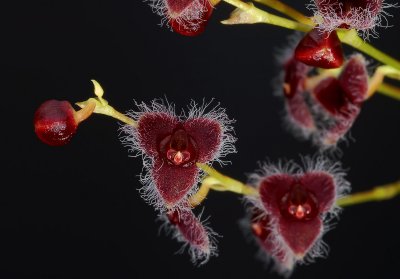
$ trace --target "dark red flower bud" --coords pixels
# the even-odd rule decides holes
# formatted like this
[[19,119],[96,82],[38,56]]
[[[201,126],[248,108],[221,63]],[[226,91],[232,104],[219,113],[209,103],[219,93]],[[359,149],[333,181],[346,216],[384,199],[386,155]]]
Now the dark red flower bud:
[[176,32],[186,36],[195,36],[200,34],[204,31],[210,17],[213,11],[213,7],[208,0],[183,0],[179,1],[173,0],[166,0],[170,9],[170,24],[173,30]]
[[75,111],[68,101],[49,100],[40,105],[40,106],[36,111],[34,115],[34,124],[35,132],[39,139],[45,143],[52,146],[61,146],[69,143],[71,139],[76,132],[78,124],[75,118]]
[[214,8],[210,1],[211,0],[147,0],[152,8],[156,11],[156,13],[163,17],[162,23],[168,22],[172,29],[174,31],[186,36],[195,36],[201,34],[204,30],[212,13]]
[[335,31],[329,32],[324,32],[317,28],[315,28],[307,33],[299,43],[295,50],[295,58],[300,61],[308,65],[316,67],[328,69],[340,67],[343,63],[344,57],[342,48],[341,43]]

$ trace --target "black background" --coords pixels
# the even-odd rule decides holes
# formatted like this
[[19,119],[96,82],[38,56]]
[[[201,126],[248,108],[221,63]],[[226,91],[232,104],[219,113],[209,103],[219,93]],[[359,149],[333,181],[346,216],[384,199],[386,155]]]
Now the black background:
[[[233,164],[217,169],[244,182],[247,173],[256,169],[258,161],[269,159],[275,162],[281,158],[299,160],[299,155],[315,154],[316,150],[308,143],[297,140],[282,125],[282,102],[272,94],[272,80],[281,71],[274,64],[276,49],[286,46],[289,31],[269,25],[225,26],[218,22],[226,18],[234,8],[223,3],[216,9],[205,33],[195,38],[183,37],[159,26],[160,18],[141,0],[119,1],[12,1],[12,6],[2,6],[1,46],[2,50],[1,68],[6,72],[2,79],[2,163],[0,195],[0,278],[140,278],[158,276],[177,278],[279,278],[255,258],[256,247],[246,242],[237,221],[245,214],[240,198],[234,194],[213,192],[205,202],[204,216],[210,216],[211,226],[224,237],[219,239],[219,256],[200,268],[193,267],[187,254],[175,255],[180,246],[164,234],[158,234],[159,223],[155,222],[156,212],[140,198],[136,189],[140,187],[137,176],[141,170],[141,159],[128,157],[127,149],[118,141],[118,123],[107,116],[95,115],[80,125],[78,132],[69,145],[59,148],[46,146],[35,137],[32,122],[35,109],[46,99],[64,99],[72,103],[92,97],[93,91],[90,79],[96,79],[104,86],[106,99],[121,112],[133,108],[133,100],[146,101],[165,96],[180,108],[193,99],[200,101],[214,98],[224,106],[231,117],[236,119],[237,153],[229,156]],[[325,235],[324,239],[331,248],[327,259],[318,259],[314,264],[297,267],[292,278],[399,278],[400,242],[399,198],[389,201],[354,206],[345,210],[336,228]],[[341,159],[355,192],[399,179],[399,136],[400,102],[378,95],[367,101],[351,132],[354,141],[340,145],[344,155]],[[398,36],[400,28],[399,9],[391,11],[396,16],[389,21],[395,27],[379,30],[380,38],[370,42],[398,58]],[[297,3],[300,9],[305,10],[303,3]],[[346,48],[348,55],[354,50]]]

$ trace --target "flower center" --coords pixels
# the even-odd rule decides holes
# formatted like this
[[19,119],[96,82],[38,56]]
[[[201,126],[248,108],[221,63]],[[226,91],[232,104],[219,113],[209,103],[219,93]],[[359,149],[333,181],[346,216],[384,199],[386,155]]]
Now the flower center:
[[160,152],[162,156],[168,163],[173,165],[187,167],[192,165],[196,161],[197,157],[197,146],[194,140],[187,133],[182,127],[178,127],[178,128],[174,130],[172,134],[165,137],[160,143]]
[[282,215],[287,218],[297,220],[310,220],[318,215],[318,202],[314,194],[309,191],[302,186],[298,184],[296,184],[286,193],[282,197],[280,201],[280,210]]

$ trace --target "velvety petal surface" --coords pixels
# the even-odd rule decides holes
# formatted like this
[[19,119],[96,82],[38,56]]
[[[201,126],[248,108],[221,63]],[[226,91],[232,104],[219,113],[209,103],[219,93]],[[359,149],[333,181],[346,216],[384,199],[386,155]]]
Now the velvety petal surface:
[[202,224],[194,214],[191,210],[175,210],[166,214],[171,224],[175,225],[179,232],[186,242],[200,250],[204,253],[210,253],[210,242],[209,237],[207,231]]
[[347,98],[353,103],[358,104],[362,103],[365,99],[367,94],[368,88],[368,74],[366,66],[366,61],[362,55],[353,55],[346,64],[339,77],[339,82]]
[[298,259],[302,259],[308,251],[312,248],[316,241],[321,235],[323,226],[323,224],[320,218],[314,218],[310,220],[306,221],[295,221],[284,218],[279,219],[278,231],[285,242],[290,248]]
[[304,93],[301,93],[294,97],[286,100],[286,108],[289,115],[288,115],[292,122],[296,123],[300,128],[303,128],[307,130],[313,130],[315,127],[315,123],[311,112],[309,107],[304,98]]
[[335,200],[336,194],[336,188],[335,183],[333,177],[329,173],[323,172],[308,172],[300,177],[300,184],[305,188],[314,194],[317,199],[319,206],[319,212],[322,213],[330,210]]
[[286,253],[284,250],[277,247],[277,243],[272,240],[271,234],[274,235],[273,229],[269,215],[262,212],[258,209],[253,208],[253,214],[251,220],[251,230],[254,236],[259,244],[261,248],[268,256],[273,258],[278,266],[278,271],[284,273],[293,269],[295,262],[291,254]]
[[307,77],[307,73],[312,69],[305,64],[301,62],[294,57],[291,57],[284,65],[284,87],[283,85],[284,93],[286,98],[292,98],[298,94],[304,93],[304,81]]
[[178,204],[185,197],[195,184],[198,173],[197,165],[193,165],[188,167],[177,166],[169,164],[162,160],[159,159],[154,162],[154,166],[151,171],[151,173],[154,179],[157,190],[167,207],[167,208],[171,208]]
[[313,93],[316,99],[321,106],[328,112],[334,116],[341,115],[348,105],[350,101],[345,97],[345,93],[342,88],[339,81],[333,77],[328,77],[321,81],[314,89]]
[[361,110],[359,106],[350,104],[346,108],[345,112],[343,112],[341,116],[337,118],[334,124],[324,131],[323,130],[321,141],[326,145],[333,145],[337,143],[349,130],[352,126],[354,122],[359,114]]
[[190,9],[190,6],[197,0],[165,0],[168,11],[170,14],[170,16],[174,18],[177,17],[187,9]]
[[305,100],[304,83],[308,73],[311,68],[293,57],[287,61],[284,66],[284,83],[283,88],[285,99],[286,105],[286,109],[290,120],[298,125],[302,128],[309,129],[314,129],[314,121],[311,114],[310,110]]
[[371,17],[377,15],[381,9],[382,4],[383,0],[316,0],[315,3],[319,9],[330,10],[334,11],[337,15],[339,17],[356,16],[350,13],[354,12],[356,10],[367,10],[371,13]]
[[206,118],[196,118],[185,121],[183,125],[187,133],[193,138],[196,143],[197,147],[198,157],[198,162],[204,163],[208,161],[213,160],[215,156],[219,150],[222,140],[222,129],[221,124],[217,121],[212,119]]
[[189,36],[195,36],[200,34],[204,31],[209,19],[211,16],[213,11],[213,7],[208,0],[167,0],[167,4],[171,26],[174,31],[182,35]]
[[159,113],[154,112],[150,113],[145,113],[138,119],[138,123],[137,132],[139,136],[139,142],[146,154],[152,157],[157,157],[158,155],[159,145],[160,141],[170,134],[178,123],[178,119],[166,113]]
[[286,174],[275,174],[277,175],[272,175],[265,178],[260,182],[259,191],[260,197],[263,205],[267,212],[275,216],[281,215],[279,210],[280,202],[281,198],[285,195],[285,193],[289,192],[293,185],[297,183],[297,179],[294,176]]

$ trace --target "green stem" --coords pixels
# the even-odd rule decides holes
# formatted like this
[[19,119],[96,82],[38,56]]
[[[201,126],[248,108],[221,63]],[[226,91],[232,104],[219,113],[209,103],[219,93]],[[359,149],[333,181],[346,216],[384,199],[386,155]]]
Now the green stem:
[[391,183],[384,185],[376,187],[371,190],[364,192],[357,193],[343,197],[337,201],[337,205],[341,206],[341,207],[359,204],[368,202],[377,201],[387,200],[395,197],[400,194],[400,181],[396,181],[398,182]]
[[[303,32],[308,32],[314,27],[312,26],[294,21],[278,16],[269,13],[255,7],[254,5],[243,2],[240,0],[222,0],[240,9],[252,17],[248,22],[245,20],[238,21],[233,23],[264,23],[278,26]],[[339,37],[342,42],[368,55],[384,64],[389,65],[399,70],[400,70],[400,61],[397,60],[372,46],[359,37],[356,30],[352,29],[351,30],[339,29],[337,31]],[[222,22],[228,24],[230,24],[229,20]]]
[[228,176],[222,174],[217,171],[211,167],[205,164],[201,163],[196,163],[197,166],[210,176],[219,181],[221,183],[213,183],[222,187],[219,187],[219,191],[223,190],[232,192],[245,195],[257,195],[258,193],[255,188],[254,188],[239,181]]
[[341,29],[337,32],[341,41],[362,52],[368,55],[384,64],[389,65],[399,70],[400,70],[400,61],[397,60],[388,55],[369,44],[359,37],[355,29],[349,30]]
[[94,86],[94,94],[98,97],[94,98],[90,98],[87,100],[82,102],[78,102],[75,104],[83,109],[80,111],[88,110],[87,107],[94,107],[89,113],[95,112],[93,113],[103,114],[114,118],[123,122],[136,128],[137,126],[137,122],[131,118],[123,114],[116,110],[111,106],[108,103],[104,98],[103,100],[104,91],[100,84],[95,80],[91,80]]
[[[251,23],[264,23],[278,26],[286,28],[303,32],[309,32],[312,28],[311,26],[291,20],[278,16],[269,13],[258,8],[251,4],[246,3],[239,0],[223,0],[223,1],[232,5],[240,9],[245,12],[252,17]],[[228,23],[226,20],[222,23]]]
[[[257,188],[243,183],[219,172],[206,164],[200,163],[195,164],[210,176],[205,177],[197,195],[196,193],[191,200],[192,206],[198,205],[207,195],[210,189],[221,191],[230,191],[238,194],[258,196],[259,194]],[[400,194],[400,181],[395,182],[375,187],[371,190],[357,193],[349,195],[337,200],[336,204],[341,207],[364,203],[374,201],[378,201],[387,200],[395,197]]]
[[300,12],[296,10],[288,5],[278,0],[252,0],[255,2],[265,5],[278,11],[301,23],[308,25],[314,25],[313,21],[309,18],[304,15]]
[[382,83],[378,88],[378,93],[395,99],[400,101],[400,88],[397,87],[386,83]]

